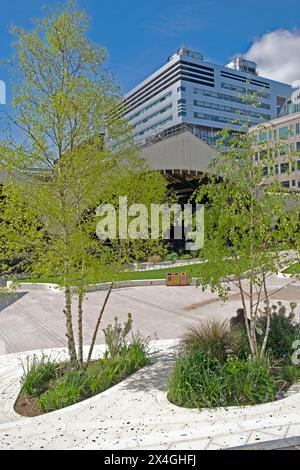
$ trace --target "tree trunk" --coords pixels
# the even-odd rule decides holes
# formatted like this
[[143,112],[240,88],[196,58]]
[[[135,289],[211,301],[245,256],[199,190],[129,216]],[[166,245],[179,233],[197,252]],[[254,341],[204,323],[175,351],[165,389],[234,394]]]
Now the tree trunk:
[[95,344],[96,339],[98,331],[103,315],[105,308],[112,290],[114,283],[112,282],[107,293],[104,301],[101,308],[96,324],[93,334],[93,335],[89,351],[86,363],[86,367],[88,365],[91,359],[91,358]]
[[[247,333],[249,344],[252,356],[255,356],[255,349],[252,340],[251,329],[249,328],[247,312],[246,304],[244,296],[244,294],[241,282],[240,276],[238,276],[238,284],[242,301],[242,303],[244,311],[244,315],[245,325]],[[251,321],[250,324],[251,326]]]
[[250,329],[251,341],[253,349],[253,354],[255,358],[257,355],[257,348],[256,327],[256,314],[253,307],[254,302],[253,301],[253,282],[251,277],[250,282]]
[[73,364],[77,362],[77,357],[74,336],[72,321],[72,316],[71,295],[71,291],[70,286],[65,286],[65,292],[64,290],[65,298],[65,307],[64,312],[66,319],[66,324],[67,334],[66,334],[68,342],[68,351],[70,360]]
[[263,358],[266,350],[269,335],[270,331],[271,311],[267,289],[266,284],[265,274],[263,274],[263,283],[265,299],[266,303],[267,315],[267,320],[265,333],[263,342],[262,347],[260,353],[260,358]]
[[80,292],[78,298],[78,318],[77,316],[78,324],[78,361],[82,366],[83,362],[83,302],[84,296],[82,292]]

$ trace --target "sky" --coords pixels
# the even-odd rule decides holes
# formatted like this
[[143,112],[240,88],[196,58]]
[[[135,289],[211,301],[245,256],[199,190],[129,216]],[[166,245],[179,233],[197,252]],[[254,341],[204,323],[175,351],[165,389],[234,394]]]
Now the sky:
[[[300,80],[300,27],[299,0],[215,0],[77,0],[78,5],[86,10],[91,19],[89,36],[92,41],[99,43],[108,50],[109,56],[107,65],[116,76],[124,93],[133,87],[166,62],[167,58],[179,48],[183,46],[202,52],[208,61],[224,64],[237,54],[241,53],[258,63],[260,73],[270,78],[291,83]],[[57,0],[0,0],[0,60],[8,58],[14,53],[11,44],[13,38],[9,32],[9,25],[16,24],[27,29],[31,27],[31,18],[43,15],[42,9],[43,5],[53,6],[57,5]],[[5,67],[0,66],[0,78],[8,83],[9,76]]]

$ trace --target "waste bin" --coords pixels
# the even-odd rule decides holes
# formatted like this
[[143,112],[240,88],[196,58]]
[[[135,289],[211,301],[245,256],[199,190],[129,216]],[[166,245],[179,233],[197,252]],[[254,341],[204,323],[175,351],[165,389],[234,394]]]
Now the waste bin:
[[188,280],[187,273],[185,272],[171,272],[166,274],[166,285],[169,286],[183,286],[188,285]]

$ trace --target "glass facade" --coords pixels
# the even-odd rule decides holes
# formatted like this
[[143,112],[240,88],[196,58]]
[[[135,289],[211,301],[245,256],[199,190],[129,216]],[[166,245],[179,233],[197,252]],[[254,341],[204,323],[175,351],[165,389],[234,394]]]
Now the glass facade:
[[172,121],[173,117],[172,114],[170,117],[169,115],[166,119],[162,120],[138,133],[134,134],[134,137],[143,136],[146,132],[151,131],[153,131],[157,129],[167,123]]
[[136,128],[139,126],[144,124],[150,120],[166,112],[171,109],[173,105],[171,104],[168,105],[162,108],[155,112],[156,113],[151,114],[144,119],[135,123],[133,127]]
[[227,112],[238,115],[244,115],[254,117],[260,119],[268,120],[272,117],[268,114],[259,113],[254,111],[244,109],[228,106],[223,105],[210,102],[197,100],[194,100],[194,106],[202,107]]
[[[250,105],[248,104],[253,102],[251,100],[246,97],[242,97],[235,95],[230,95],[228,94],[211,91],[198,88],[194,88],[193,90],[193,94],[196,94],[205,96],[215,98],[222,100],[230,101],[246,105]],[[259,108],[268,109],[268,111],[271,107],[270,104],[258,102],[255,106]],[[266,115],[268,120],[272,117],[270,115]]]
[[287,116],[295,113],[300,112],[300,88],[297,88],[286,101],[283,106],[279,115],[280,117],[283,116]]

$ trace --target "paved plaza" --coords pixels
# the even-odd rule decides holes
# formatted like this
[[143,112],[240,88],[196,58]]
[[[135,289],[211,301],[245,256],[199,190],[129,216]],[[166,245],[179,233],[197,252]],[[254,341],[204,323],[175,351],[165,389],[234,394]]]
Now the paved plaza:
[[[45,352],[63,359],[66,355],[63,316],[63,295],[60,291],[38,290],[17,291],[1,297],[0,314],[0,339],[6,350],[2,350],[0,357],[0,449],[222,449],[244,445],[255,448],[262,442],[264,447],[272,448],[275,442],[280,442],[277,446],[286,447],[298,444],[295,440],[300,434],[300,387],[296,383],[290,390],[287,397],[276,402],[253,406],[198,410],[180,408],[169,403],[167,399],[168,378],[176,356],[178,340],[188,326],[213,318],[222,320],[231,317],[240,306],[238,291],[234,288],[227,303],[223,304],[215,295],[192,286],[184,287],[145,286],[117,289],[113,290],[106,310],[103,326],[112,321],[115,316],[125,320],[128,312],[133,313],[135,329],[147,335],[157,334],[151,345],[153,363],[110,389],[90,399],[58,411],[32,418],[22,417],[15,413],[13,407],[19,392],[22,364],[28,356]],[[300,300],[300,284],[273,276],[269,281],[273,295],[273,301],[281,300],[286,303]],[[85,342],[88,343],[105,292],[89,292],[85,304]],[[99,333],[96,357],[102,356],[104,349],[102,332]],[[297,306],[296,314],[300,317],[300,310]]]
[[[232,284],[232,291],[227,302],[223,303],[219,300],[217,294],[202,290],[193,286],[176,287],[154,286],[133,287],[114,289],[110,297],[103,319],[102,327],[112,322],[115,316],[121,320],[126,320],[129,311],[133,316],[134,328],[144,334],[153,336],[157,339],[175,339],[180,337],[189,326],[197,324],[201,321],[213,318],[221,321],[230,318],[241,305],[240,299],[237,288]],[[5,344],[6,353],[18,352],[36,349],[62,347],[66,346],[66,342],[63,309],[63,293],[59,290],[32,290],[28,288],[0,296],[0,341]],[[290,279],[281,279],[273,275],[269,280],[270,289],[275,292],[271,299],[275,302],[280,300],[286,303],[293,301],[299,302],[296,312],[300,316],[300,282],[291,283]],[[98,313],[105,296],[105,291],[88,292],[84,307],[84,343],[89,344]],[[104,344],[104,336],[100,327],[97,343]],[[76,315],[76,307],[73,314]]]

